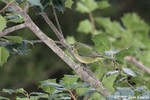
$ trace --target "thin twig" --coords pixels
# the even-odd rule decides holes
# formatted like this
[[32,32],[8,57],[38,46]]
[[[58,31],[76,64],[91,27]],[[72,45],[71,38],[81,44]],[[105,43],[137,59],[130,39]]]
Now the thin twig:
[[44,19],[45,21],[50,27],[59,39],[62,45],[67,49],[68,49],[71,54],[72,54],[71,49],[70,51],[70,47],[65,40],[64,35],[63,37],[63,33],[62,35],[59,31],[48,17],[43,11],[42,13],[40,13]]
[[52,29],[59,39],[59,40],[64,39],[63,35],[61,34],[52,22],[44,12],[43,12],[41,13],[40,13],[46,22]]
[[53,3],[52,3],[53,15],[54,13],[55,20],[56,22],[60,33],[63,35],[63,33],[59,22],[58,19],[55,8],[54,7]]
[[1,13],[11,5],[13,1],[9,1],[11,2],[7,3],[7,5],[3,8],[0,10],[0,14]]
[[20,24],[6,29],[2,32],[0,32],[0,37],[3,36],[4,36],[12,32],[26,27],[26,24],[24,23],[22,24]]
[[[41,40],[25,40],[23,41],[34,43],[32,44],[37,43],[43,43],[43,41]],[[53,41],[57,44],[61,44],[61,42],[59,41]],[[1,42],[0,41],[0,43],[1,43]]]
[[128,57],[125,57],[125,61],[126,60],[132,63],[137,66],[137,67],[150,75],[150,68],[144,65],[134,57],[130,56],[126,56]]
[[70,100],[74,99],[72,100],[77,100],[75,96],[74,95],[71,90],[67,91],[69,92],[72,99]]

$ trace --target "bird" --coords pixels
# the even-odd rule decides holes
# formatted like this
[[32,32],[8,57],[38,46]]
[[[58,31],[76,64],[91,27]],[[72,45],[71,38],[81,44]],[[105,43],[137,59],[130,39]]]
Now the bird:
[[96,62],[99,60],[104,59],[104,56],[103,56],[97,51],[92,47],[88,45],[78,42],[74,42],[76,43],[71,44],[71,46],[73,53],[74,57],[80,62],[84,64],[88,64]]

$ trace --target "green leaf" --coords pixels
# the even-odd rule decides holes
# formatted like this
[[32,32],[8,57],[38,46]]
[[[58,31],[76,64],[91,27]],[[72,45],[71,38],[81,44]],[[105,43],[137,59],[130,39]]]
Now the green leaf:
[[11,95],[11,94],[15,93],[15,90],[11,89],[3,89],[2,92],[7,93]]
[[117,70],[113,70],[115,71],[109,71],[105,74],[106,76],[107,77],[111,75],[113,75],[119,73],[119,71]]
[[110,3],[109,5],[108,1],[101,1],[97,2],[98,4],[98,8],[103,9],[110,7]]
[[18,88],[20,89],[16,89],[15,92],[15,93],[19,93],[23,94],[24,93],[28,93],[22,88]]
[[16,97],[16,100],[30,100],[26,97]]
[[150,98],[150,91],[147,91],[142,94],[143,95],[138,96],[137,100],[149,100]]
[[6,22],[5,18],[0,15],[0,32],[2,32],[2,31],[6,26]]
[[42,81],[40,82],[40,86],[38,86],[44,90],[42,91],[52,94],[56,89],[57,88],[61,88],[63,86],[56,83],[56,79],[50,79],[48,80]]
[[72,44],[76,42],[75,38],[72,36],[67,36],[66,39],[67,43]]
[[140,32],[147,33],[148,33],[149,29],[149,25],[148,24],[144,22],[145,21],[141,19],[137,14],[133,13],[132,14],[128,13],[124,15],[121,20],[122,20],[123,24],[127,29],[128,30],[130,30],[130,32],[139,32],[142,33]]
[[8,98],[4,97],[0,96],[0,100],[11,100]]
[[70,89],[74,89],[77,85],[77,81],[79,78],[79,76],[75,75],[65,75],[62,79],[61,84],[64,85],[65,88]]
[[136,91],[140,93],[142,93],[147,90],[147,87],[145,86],[138,86],[140,87],[136,87],[135,90]]
[[29,47],[29,43],[26,41],[22,41],[22,43],[13,43],[9,45],[5,46],[5,47],[9,52],[10,53],[15,55],[18,54],[22,55],[26,54],[30,51]]
[[119,63],[123,63],[124,62],[124,58],[134,52],[134,49],[132,45],[131,47],[127,48],[116,53],[113,55],[116,57],[116,61]]
[[2,37],[10,41],[11,42],[22,43],[23,39],[22,37],[18,36],[6,36]]
[[97,9],[98,7],[97,3],[93,0],[82,0],[78,2],[77,1],[77,6],[76,10],[82,13],[88,13],[93,11]]
[[71,0],[66,0],[65,3],[65,7],[70,8],[71,10],[72,4],[75,3]]
[[90,89],[91,88],[89,88],[85,86],[86,87],[81,87],[76,89],[77,96],[78,95],[80,96],[89,95]]
[[115,100],[120,99],[120,98],[122,99],[121,97],[119,92],[117,90],[115,93],[111,94],[111,95],[106,97],[106,100]]
[[108,33],[114,36],[112,37],[115,38],[119,37],[121,33],[123,34],[125,30],[121,25],[119,22],[115,21],[111,21],[111,19],[109,18],[97,17],[99,18],[95,18],[95,21],[98,26],[99,24],[99,27],[103,27],[106,33]]
[[104,77],[102,80],[102,82],[106,88],[110,90],[112,92],[114,92],[115,91],[113,86],[117,76],[119,75],[117,74],[113,74],[115,75],[111,75],[108,77]]
[[20,89],[14,89],[16,90],[10,89],[3,89],[3,92],[10,94],[10,95],[14,93],[22,93],[20,94],[28,93],[22,88],[18,88]]
[[6,63],[9,56],[9,52],[3,47],[0,47],[0,66],[1,66],[5,63]]
[[77,6],[76,10],[82,13],[86,13],[90,12],[88,8],[82,3],[81,2],[77,2]]
[[106,34],[104,33],[100,33],[102,34],[95,35],[93,39],[92,39],[94,42],[96,50],[103,54],[105,54],[105,51],[109,51],[110,49],[110,43],[108,39]]
[[92,32],[92,26],[89,20],[85,19],[87,20],[80,21],[77,31],[80,32],[85,33],[89,34],[88,33]]
[[40,1],[42,0],[26,0],[33,6],[39,6],[42,12],[44,10],[44,6],[42,5]]
[[117,87],[116,89],[120,94],[122,96],[130,97],[135,95],[134,91],[129,87]]
[[96,92],[94,93],[90,96],[89,96],[88,100],[106,100],[98,93]]
[[38,98],[48,98],[48,94],[39,92],[32,92],[31,91],[30,96],[35,96],[36,94]]
[[8,13],[6,17],[6,18],[8,21],[9,22],[20,23],[24,22],[24,18],[19,14],[15,13]]
[[137,77],[137,74],[135,72],[128,68],[122,68],[122,71],[126,74],[133,77]]

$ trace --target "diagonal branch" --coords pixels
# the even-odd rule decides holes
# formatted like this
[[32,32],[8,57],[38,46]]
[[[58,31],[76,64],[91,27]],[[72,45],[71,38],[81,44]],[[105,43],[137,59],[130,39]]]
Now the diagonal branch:
[[125,57],[125,61],[126,60],[132,63],[137,66],[137,67],[150,75],[150,68],[149,68],[146,66],[145,66],[139,61],[134,57],[130,56],[126,56],[128,57]]
[[[26,12],[22,10],[19,6],[13,5],[11,5],[11,7],[25,18],[26,22],[28,28],[32,30],[34,34],[42,40],[48,47],[52,49],[53,52],[57,54],[60,58],[70,66],[81,78],[82,79],[86,82],[88,83],[100,93],[104,96],[106,96],[110,95],[110,93],[103,85],[99,80],[94,78],[87,73],[83,68],[83,67],[73,61],[70,57],[66,55],[62,49],[57,46],[55,42],[41,31],[33,22]],[[62,34],[61,36],[58,37],[62,39],[63,39],[63,38]],[[56,30],[55,30],[57,34],[58,34]]]

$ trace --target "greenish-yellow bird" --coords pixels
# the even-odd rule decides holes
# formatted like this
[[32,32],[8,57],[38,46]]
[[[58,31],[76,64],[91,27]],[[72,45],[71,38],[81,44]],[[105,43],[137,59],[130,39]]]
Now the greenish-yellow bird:
[[82,63],[87,64],[93,63],[99,60],[104,59],[104,57],[98,52],[92,48],[92,47],[85,44],[84,44],[77,42],[71,45],[72,47],[73,53],[75,58]]

